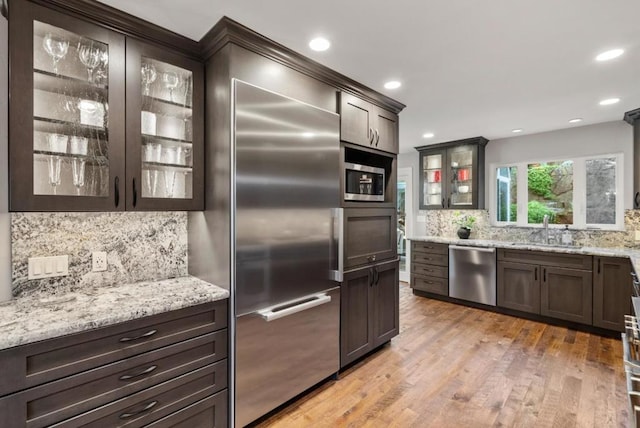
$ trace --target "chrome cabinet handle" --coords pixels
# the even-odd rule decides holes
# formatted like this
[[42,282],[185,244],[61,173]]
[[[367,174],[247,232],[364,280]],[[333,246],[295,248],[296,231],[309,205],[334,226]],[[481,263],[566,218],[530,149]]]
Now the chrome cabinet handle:
[[136,182],[135,178],[133,178],[132,183],[132,193],[133,203],[133,207],[135,207],[137,203],[137,193]]
[[123,380],[124,381],[133,379],[144,375],[149,374],[156,370],[158,366],[156,365],[152,365],[144,370],[134,374],[123,375],[119,377],[119,380]]
[[370,145],[373,145],[374,137],[373,127],[372,129],[370,126],[369,131],[369,135],[368,137]]
[[153,329],[139,336],[135,337],[124,337],[119,340],[122,343],[134,341],[150,337],[157,333],[157,330]]
[[155,407],[159,402],[156,400],[149,402],[144,408],[136,412],[128,413],[124,413],[119,416],[120,419],[128,419],[132,417],[136,416],[149,411]]
[[376,138],[375,142],[375,146],[377,147],[379,142],[380,136],[378,129],[375,129]]
[[118,207],[119,203],[120,196],[119,195],[119,178],[120,177],[116,176],[114,182],[114,199],[115,207]]

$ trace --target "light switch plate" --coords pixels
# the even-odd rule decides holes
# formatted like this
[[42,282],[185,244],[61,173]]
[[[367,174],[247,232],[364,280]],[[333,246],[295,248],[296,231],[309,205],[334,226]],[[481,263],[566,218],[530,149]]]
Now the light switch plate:
[[28,279],[38,279],[63,276],[68,276],[68,255],[60,255],[62,256],[39,257],[28,258]]
[[640,241],[640,230],[635,230],[635,239],[636,241]]

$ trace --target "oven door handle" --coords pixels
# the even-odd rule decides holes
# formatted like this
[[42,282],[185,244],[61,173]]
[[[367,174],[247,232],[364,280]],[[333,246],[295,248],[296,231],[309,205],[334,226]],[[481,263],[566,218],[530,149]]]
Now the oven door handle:
[[[288,316],[328,303],[331,301],[331,296],[324,294],[313,295],[312,300],[303,299],[303,303],[293,306],[287,307],[284,309],[279,310],[278,307],[265,309],[257,312],[265,321],[269,322]],[[286,305],[280,305],[285,307]]]

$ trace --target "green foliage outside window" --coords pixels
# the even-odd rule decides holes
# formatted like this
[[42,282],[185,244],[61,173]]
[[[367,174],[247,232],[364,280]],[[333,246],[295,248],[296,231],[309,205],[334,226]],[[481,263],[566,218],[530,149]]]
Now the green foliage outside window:
[[544,204],[538,201],[528,201],[528,223],[542,223],[545,214],[549,216],[549,223],[555,223],[555,212]]
[[557,168],[557,165],[538,165],[529,167],[528,172],[528,187],[529,191],[546,199],[554,199],[554,195],[551,191],[553,184],[552,172]]

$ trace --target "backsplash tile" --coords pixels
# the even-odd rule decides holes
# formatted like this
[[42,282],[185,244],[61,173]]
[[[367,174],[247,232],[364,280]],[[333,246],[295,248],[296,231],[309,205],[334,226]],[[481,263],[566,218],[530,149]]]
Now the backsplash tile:
[[[52,294],[71,292],[85,287],[104,286],[141,281],[173,278],[187,275],[187,212],[136,212],[132,213],[12,213],[11,219],[12,261],[12,294],[16,296],[34,292]],[[69,254],[69,276],[28,281],[28,257],[61,255]],[[108,270],[104,272],[91,272],[91,255],[92,251],[107,251]]]
[[[640,210],[625,210],[625,231],[581,230],[571,230],[574,245],[585,247],[615,247],[640,248],[640,241],[635,241],[635,231],[640,229]],[[517,242],[521,243],[532,242],[542,242],[542,228],[514,227],[497,227],[490,224],[488,210],[465,210],[461,213],[474,215],[477,219],[472,231],[470,238]],[[430,210],[419,212],[426,217],[425,234],[429,236],[457,237],[456,233],[458,228],[453,221],[455,217],[456,210]],[[551,229],[551,235],[556,236],[559,242],[561,230],[557,229]]]

